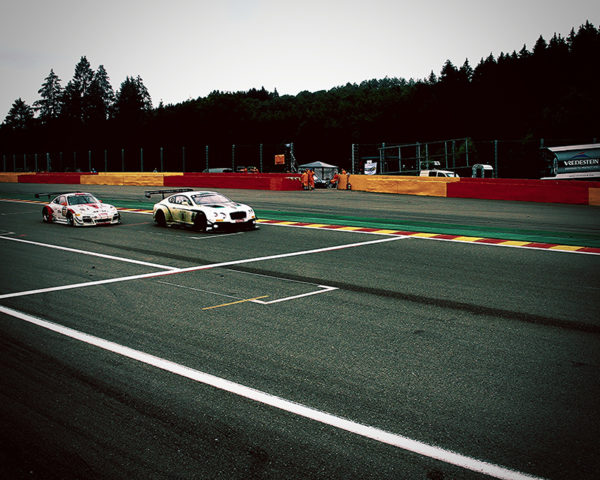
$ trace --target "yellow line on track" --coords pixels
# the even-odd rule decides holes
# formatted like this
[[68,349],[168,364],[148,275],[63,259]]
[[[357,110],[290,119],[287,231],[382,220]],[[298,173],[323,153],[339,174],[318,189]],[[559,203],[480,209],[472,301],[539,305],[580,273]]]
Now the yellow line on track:
[[253,298],[245,299],[233,302],[217,305],[209,307],[202,308],[202,310],[208,310],[233,305],[256,300],[269,297],[267,295]]

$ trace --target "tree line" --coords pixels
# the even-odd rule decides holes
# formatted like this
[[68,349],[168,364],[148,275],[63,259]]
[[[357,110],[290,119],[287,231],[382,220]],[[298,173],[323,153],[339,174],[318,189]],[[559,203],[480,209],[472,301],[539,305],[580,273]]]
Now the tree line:
[[315,92],[304,91],[294,96],[270,92],[263,88],[237,92],[214,91],[207,96],[175,104],[152,106],[151,97],[140,77],[127,77],[115,93],[102,64],[94,72],[85,56],[81,58],[70,81],[62,89],[59,77],[51,70],[38,92],[41,97],[31,106],[17,98],[0,128],[0,150],[10,152],[66,150],[70,149],[172,146],[251,144],[288,144],[293,141],[299,161],[325,160],[348,168],[351,144],[406,143],[464,137],[477,141],[490,140],[525,141],[542,138],[568,142],[589,142],[600,135],[600,90],[597,84],[600,31],[588,21],[566,37],[556,34],[547,42],[541,35],[531,50],[525,46],[518,52],[502,53],[496,58],[491,54],[472,67],[467,58],[460,67],[447,60],[438,75],[432,71],[428,78],[420,80],[397,78],[372,79]]

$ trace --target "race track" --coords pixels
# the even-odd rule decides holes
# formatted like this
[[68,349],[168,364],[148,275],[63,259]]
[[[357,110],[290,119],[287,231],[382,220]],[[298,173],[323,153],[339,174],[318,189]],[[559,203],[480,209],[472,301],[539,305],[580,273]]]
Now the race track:
[[[218,234],[155,226],[148,214],[124,212],[121,226],[86,228],[41,223],[41,205],[21,202],[49,186],[0,185],[0,338],[1,400],[0,473],[3,478],[162,478],[456,479],[509,478],[594,479],[600,466],[600,254],[433,239],[415,236],[263,223],[258,231]],[[276,217],[366,221],[445,231],[475,231],[504,238],[530,235],[532,240],[595,247],[600,239],[599,209],[592,207],[424,198],[330,191],[288,192],[227,191],[230,196]],[[144,201],[141,187],[92,187],[100,197],[129,205]]]

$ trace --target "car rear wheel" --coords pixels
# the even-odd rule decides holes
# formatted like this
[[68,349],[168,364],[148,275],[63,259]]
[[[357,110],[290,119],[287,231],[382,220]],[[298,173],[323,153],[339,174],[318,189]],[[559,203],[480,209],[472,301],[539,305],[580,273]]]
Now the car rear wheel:
[[51,212],[48,208],[44,208],[42,212],[42,214],[43,222],[48,223],[52,223],[53,221],[53,217]]
[[165,227],[166,225],[166,221],[164,213],[162,210],[158,210],[155,215],[155,222],[156,222],[158,226]]

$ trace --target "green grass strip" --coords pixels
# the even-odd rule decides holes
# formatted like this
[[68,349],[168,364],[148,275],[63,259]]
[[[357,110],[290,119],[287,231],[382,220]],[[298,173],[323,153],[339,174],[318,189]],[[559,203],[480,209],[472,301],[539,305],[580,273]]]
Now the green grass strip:
[[288,212],[265,210],[256,210],[259,218],[272,220],[293,221],[307,223],[318,223],[360,227],[453,235],[467,236],[546,243],[594,247],[600,247],[600,239],[599,235],[560,232],[514,229],[509,230],[496,227],[488,227],[437,223],[433,222],[409,221],[386,219],[332,215],[325,215],[297,212]]

